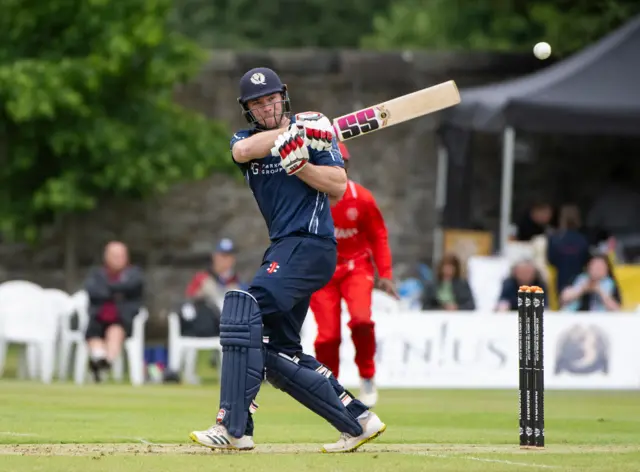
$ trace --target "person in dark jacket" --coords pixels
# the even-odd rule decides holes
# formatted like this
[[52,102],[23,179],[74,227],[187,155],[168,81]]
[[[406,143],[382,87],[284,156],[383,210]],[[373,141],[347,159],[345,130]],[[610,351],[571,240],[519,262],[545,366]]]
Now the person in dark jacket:
[[587,238],[580,230],[581,226],[580,213],[578,207],[574,205],[566,205],[561,208],[560,213],[558,231],[548,237],[547,258],[549,263],[555,267],[556,271],[557,293],[561,294],[564,289],[572,284],[575,278],[579,275],[589,259],[589,242]]
[[423,294],[422,305],[423,310],[475,310],[475,304],[473,295],[467,280],[462,277],[460,261],[454,254],[444,256],[438,267],[435,281],[426,284],[425,289]]
[[110,369],[112,362],[120,355],[125,339],[131,336],[132,332],[133,319],[137,315],[143,304],[144,277],[141,269],[129,264],[128,249],[123,243],[114,241],[106,246],[104,254],[104,266],[93,268],[88,275],[84,285],[89,297],[89,322],[85,335],[88,344],[90,355],[89,366],[97,383],[100,381],[102,371]]
[[[547,293],[547,288],[543,278],[540,272],[531,260],[521,260],[514,265],[510,276],[503,281],[501,292],[497,303],[496,310],[500,312],[513,311],[517,310],[517,295],[520,286],[537,286],[543,289],[544,293]],[[545,297],[545,306],[548,306],[548,297]]]
[[205,270],[197,272],[189,283],[186,289],[186,297],[191,300],[204,301],[213,309],[220,309],[226,292],[229,290],[248,290],[248,285],[239,279],[236,269],[236,251],[235,246],[232,240],[228,238],[223,238],[218,244],[212,255],[210,266]]
[[538,200],[532,205],[528,211],[518,222],[516,226],[517,230],[516,239],[519,241],[529,241],[536,236],[547,233],[551,227],[554,214],[552,206],[547,202],[543,200]]

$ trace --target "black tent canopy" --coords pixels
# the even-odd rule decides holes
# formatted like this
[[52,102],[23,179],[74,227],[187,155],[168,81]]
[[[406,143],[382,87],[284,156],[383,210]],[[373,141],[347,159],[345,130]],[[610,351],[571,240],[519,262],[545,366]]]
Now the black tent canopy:
[[[513,178],[513,162],[516,130],[562,134],[638,136],[640,132],[640,15],[598,42],[562,61],[525,77],[489,85],[461,90],[461,104],[444,112],[440,130],[444,147],[441,151],[439,166],[443,165],[449,170],[441,183],[447,190],[439,189],[439,195],[458,195],[466,186],[464,168],[470,165],[469,134],[474,131],[503,133],[503,160],[501,222],[501,250],[506,240],[510,221]],[[448,202],[441,201],[439,210],[444,212],[444,222],[455,225],[463,224],[460,209],[450,208]]]

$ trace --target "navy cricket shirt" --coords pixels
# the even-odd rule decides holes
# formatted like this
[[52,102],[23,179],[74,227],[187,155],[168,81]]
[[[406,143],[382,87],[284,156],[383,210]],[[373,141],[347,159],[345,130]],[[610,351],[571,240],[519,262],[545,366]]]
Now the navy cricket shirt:
[[[295,176],[288,176],[280,164],[281,158],[270,155],[261,159],[257,159],[244,163],[236,163],[242,171],[268,227],[269,236],[272,241],[294,234],[313,234],[320,237],[334,239],[334,226],[327,194],[314,189]],[[344,167],[344,163],[335,139],[330,151],[319,151],[309,148],[310,162],[315,165],[322,165]],[[243,129],[234,134],[230,144],[232,149],[235,143],[260,131],[253,129]]]

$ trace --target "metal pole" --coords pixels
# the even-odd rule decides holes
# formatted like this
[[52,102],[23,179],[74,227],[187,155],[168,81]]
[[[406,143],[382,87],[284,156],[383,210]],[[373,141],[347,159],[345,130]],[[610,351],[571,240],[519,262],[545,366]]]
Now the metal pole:
[[446,206],[447,194],[448,158],[448,153],[446,147],[438,143],[437,152],[437,171],[435,197],[435,206],[436,220],[433,233],[433,244],[432,257],[435,264],[442,258],[444,240],[443,237],[443,213]]
[[511,213],[513,192],[514,170],[515,132],[512,127],[506,127],[503,133],[502,177],[501,192],[500,232],[500,253],[504,254],[508,242],[511,219]]

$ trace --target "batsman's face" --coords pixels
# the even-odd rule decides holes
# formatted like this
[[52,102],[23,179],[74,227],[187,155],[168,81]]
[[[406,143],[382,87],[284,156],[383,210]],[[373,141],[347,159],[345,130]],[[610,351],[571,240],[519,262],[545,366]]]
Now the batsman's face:
[[273,129],[278,128],[281,124],[284,112],[284,105],[281,93],[275,93],[273,94],[247,101],[247,106],[259,124],[260,124],[267,129]]

